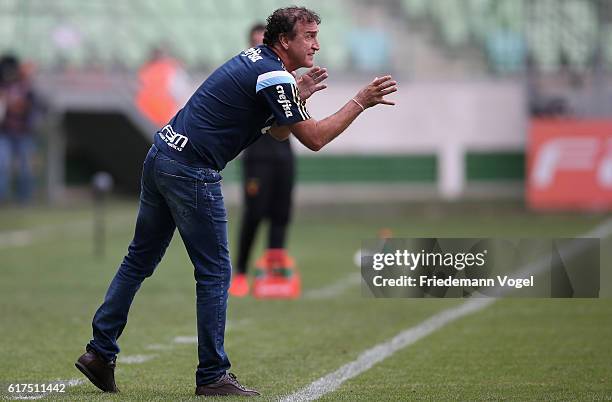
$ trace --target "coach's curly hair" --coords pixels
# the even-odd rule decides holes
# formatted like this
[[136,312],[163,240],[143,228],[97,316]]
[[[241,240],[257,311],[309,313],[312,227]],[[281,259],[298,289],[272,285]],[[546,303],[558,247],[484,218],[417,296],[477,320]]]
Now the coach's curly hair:
[[281,34],[286,34],[290,39],[294,38],[296,34],[294,30],[296,22],[300,21],[308,23],[314,22],[320,25],[321,19],[317,13],[304,7],[290,6],[292,7],[280,8],[274,11],[267,19],[266,30],[264,34],[264,44],[270,46],[278,42]]

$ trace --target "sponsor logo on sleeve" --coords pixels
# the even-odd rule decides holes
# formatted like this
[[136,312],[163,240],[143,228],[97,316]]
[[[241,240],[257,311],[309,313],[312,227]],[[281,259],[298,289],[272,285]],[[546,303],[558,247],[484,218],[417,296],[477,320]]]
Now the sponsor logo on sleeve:
[[291,110],[291,106],[292,102],[287,97],[285,93],[284,89],[282,85],[277,85],[275,88],[277,92],[278,96],[277,102],[281,105],[284,111],[286,117],[288,118],[293,116],[293,114]]

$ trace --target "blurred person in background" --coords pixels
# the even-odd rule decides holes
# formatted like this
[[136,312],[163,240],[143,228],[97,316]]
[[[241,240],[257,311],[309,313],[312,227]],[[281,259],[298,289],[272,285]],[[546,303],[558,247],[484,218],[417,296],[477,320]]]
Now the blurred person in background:
[[8,202],[10,192],[13,166],[16,168],[16,197],[20,204],[25,204],[31,201],[34,186],[33,167],[33,160],[35,152],[34,123],[35,101],[28,70],[21,64],[16,56],[11,54],[6,54],[0,58],[0,202]]
[[227,237],[227,216],[222,195],[220,171],[243,150],[262,135],[271,135],[278,140],[286,140],[291,133],[310,150],[317,151],[341,134],[366,109],[380,104],[393,105],[385,96],[397,91],[396,83],[391,76],[377,77],[364,87],[333,115],[319,121],[310,117],[304,102],[320,89],[324,74],[315,69],[297,78],[291,73],[303,67],[313,68],[315,53],[319,50],[318,33],[319,16],[304,7],[287,7],[275,11],[267,20],[264,44],[241,52],[214,71],[196,91],[183,108],[154,135],[154,142],[143,164],[140,202],[134,237],[100,307],[93,318],[93,337],[75,365],[92,383],[105,392],[117,392],[114,373],[119,348],[117,341],[125,327],[133,298],[144,280],[152,274],[162,258],[177,227],[193,264],[196,283],[196,295],[199,363],[196,372],[196,395],[232,395],[255,396],[259,393],[240,384],[234,375],[228,372],[231,365],[224,346],[228,291],[231,277],[231,267]]
[[166,124],[186,101],[192,91],[188,75],[183,66],[178,60],[170,56],[164,45],[153,48],[150,58],[138,71],[139,85],[135,101],[138,108],[151,122],[160,127]]
[[[242,297],[248,295],[250,287],[247,276],[249,258],[259,224],[265,219],[269,220],[268,237],[268,248],[256,264],[256,284],[260,284],[267,280],[269,276],[275,276],[275,289],[287,289],[281,294],[276,293],[275,297],[298,297],[300,292],[299,283],[293,261],[285,251],[286,237],[292,206],[292,194],[295,178],[295,157],[289,140],[280,142],[268,135],[263,135],[243,152],[242,162],[243,168],[243,211],[238,244],[238,256],[229,292],[231,296]],[[251,48],[261,45],[264,39],[265,25],[258,23],[249,30],[249,44]],[[321,73],[325,74],[326,69],[322,69]],[[325,84],[321,84],[321,89],[325,88]],[[257,287],[254,294],[258,296]],[[266,288],[260,286],[261,291]]]

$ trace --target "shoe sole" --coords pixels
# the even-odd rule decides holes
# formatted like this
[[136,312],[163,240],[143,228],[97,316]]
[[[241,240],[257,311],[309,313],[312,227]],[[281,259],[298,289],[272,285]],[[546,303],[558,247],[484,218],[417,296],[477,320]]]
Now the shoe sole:
[[75,363],[75,367],[81,372],[89,379],[91,383],[104,392],[113,393],[115,393],[119,391],[117,390],[108,390],[98,382],[95,376],[89,371],[87,367],[82,364],[78,361]]
[[235,393],[237,392],[220,392],[212,390],[208,390],[201,393],[197,393],[194,395],[199,396],[232,396],[253,397],[260,396],[261,394],[260,393],[255,391],[251,392]]

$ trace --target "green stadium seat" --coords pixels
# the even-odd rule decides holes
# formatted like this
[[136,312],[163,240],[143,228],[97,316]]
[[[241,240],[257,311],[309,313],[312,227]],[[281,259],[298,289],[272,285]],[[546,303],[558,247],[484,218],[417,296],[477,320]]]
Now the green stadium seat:
[[612,23],[608,23],[602,27],[602,36],[601,40],[602,46],[602,57],[604,62],[608,69],[612,67]]
[[209,18],[216,18],[218,14],[216,3],[218,2],[210,1],[197,1],[191,5],[192,7],[190,13],[191,17],[199,20],[200,21],[204,21]]
[[5,14],[0,14],[0,52],[8,51],[14,48],[17,38],[17,30],[16,28],[17,24],[17,20]]
[[20,1],[18,0],[1,0],[0,3],[0,16],[8,16],[13,13],[17,12],[20,6]]
[[495,4],[495,19],[494,23],[496,27],[502,27],[506,29],[509,29],[515,32],[523,32],[525,27],[524,21],[526,9],[524,1],[508,0],[498,0]]
[[461,0],[444,0],[443,2],[435,1],[431,3],[432,11],[439,22],[442,33],[445,40],[449,45],[454,46],[464,44],[469,38],[469,31],[466,18],[464,12],[464,8]]
[[[55,18],[44,15],[37,15],[35,16],[30,16],[21,20],[16,30],[15,44],[20,46],[15,49],[22,57],[33,61],[40,65],[44,65],[52,61],[53,57],[53,45],[48,43],[51,36],[51,31],[55,24]],[[27,34],[23,35],[24,31]]]
[[465,10],[464,17],[469,28],[470,36],[479,42],[483,42],[489,33],[494,30],[495,26],[493,9],[495,5],[494,0],[465,0]]
[[405,13],[410,17],[421,17],[426,15],[428,11],[428,5],[430,2],[430,0],[402,0],[401,4]]
[[576,69],[582,69],[586,67],[593,55],[598,32],[597,31],[598,27],[596,11],[592,4],[582,1],[570,0],[563,5],[562,12],[562,16],[565,21],[570,21],[565,28],[560,29],[561,37],[560,39],[561,47],[567,56],[570,66]]
[[122,31],[124,41],[112,42],[111,45],[114,53],[118,55],[117,59],[127,67],[136,69],[148,59],[153,48],[162,45],[172,46],[172,39],[161,35],[155,25],[145,24],[146,18],[141,17],[136,21],[141,21],[138,23],[124,24]]
[[560,46],[559,39],[561,35],[559,22],[560,12],[556,0],[542,0],[531,5],[528,14],[528,20],[526,26],[526,37],[529,49],[537,67],[544,71],[554,71],[558,67],[560,59]]

